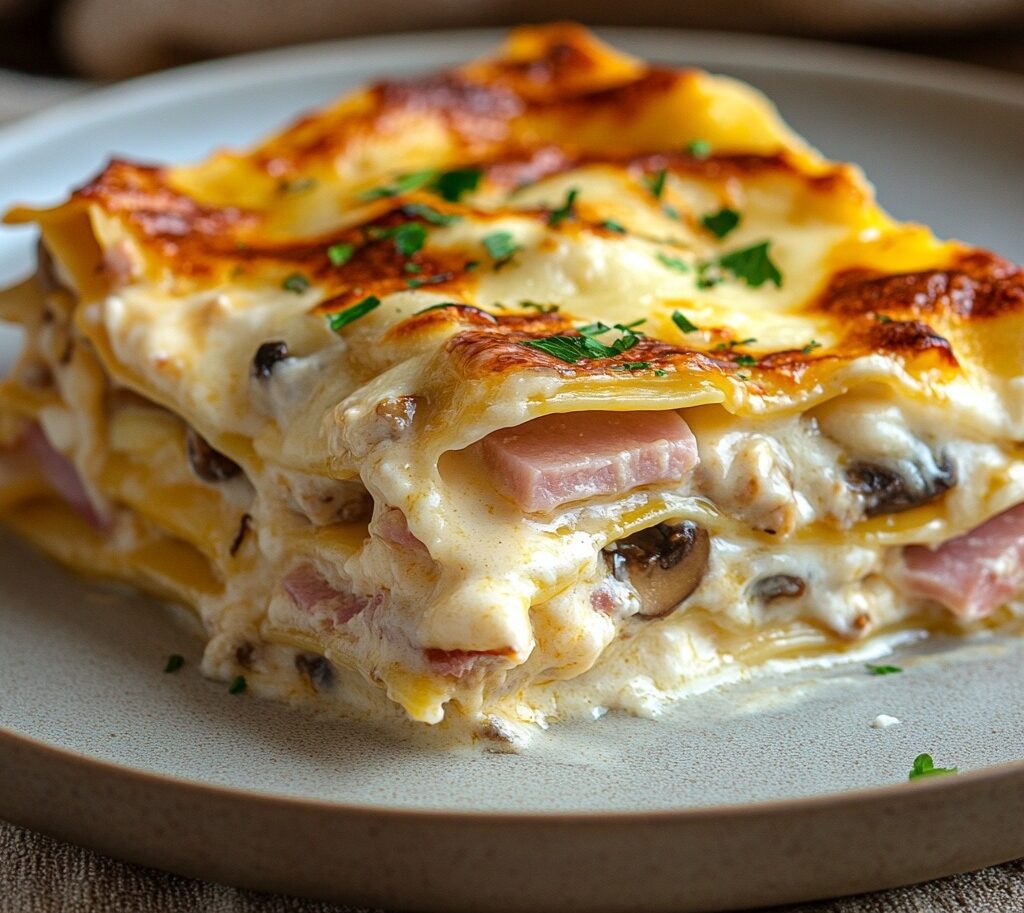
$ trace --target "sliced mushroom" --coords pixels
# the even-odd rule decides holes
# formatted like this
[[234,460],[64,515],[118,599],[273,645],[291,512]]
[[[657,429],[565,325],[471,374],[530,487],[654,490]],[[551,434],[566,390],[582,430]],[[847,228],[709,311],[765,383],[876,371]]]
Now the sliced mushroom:
[[754,597],[766,603],[783,598],[797,598],[803,595],[806,589],[806,582],[801,578],[785,574],[777,574],[759,579],[751,586]]
[[333,666],[326,657],[311,653],[298,653],[295,657],[295,666],[299,673],[305,676],[316,690],[320,691],[329,689],[333,685],[334,679]]
[[867,517],[900,512],[926,504],[937,499],[958,483],[955,467],[947,457],[942,457],[927,464],[909,460],[901,460],[891,465],[871,462],[855,462],[846,469],[846,480],[850,488],[864,498],[864,512]]
[[193,470],[199,478],[206,482],[217,483],[228,480],[242,473],[241,467],[225,455],[217,451],[201,436],[194,429],[189,428],[187,436],[187,449],[189,462]]
[[282,341],[270,341],[260,345],[255,354],[252,365],[252,376],[262,379],[267,379],[271,377],[275,364],[289,357],[288,345]]
[[607,547],[603,552],[616,579],[631,584],[638,594],[641,606],[638,614],[648,617],[661,617],[674,611],[698,586],[707,568],[710,554],[710,539],[706,531],[691,521],[682,521],[675,523],[662,523],[636,533]]

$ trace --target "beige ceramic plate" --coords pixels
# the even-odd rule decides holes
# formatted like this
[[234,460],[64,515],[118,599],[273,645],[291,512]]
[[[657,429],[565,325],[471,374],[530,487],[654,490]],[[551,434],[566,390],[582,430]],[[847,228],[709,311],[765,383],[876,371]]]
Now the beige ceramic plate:
[[[0,554],[0,816],[128,859],[204,878],[343,901],[427,910],[696,911],[775,903],[893,886],[1024,856],[1024,641],[933,642],[903,648],[900,675],[870,677],[859,664],[763,681],[693,698],[659,723],[613,715],[590,724],[556,727],[519,755],[446,748],[428,735],[387,736],[363,724],[343,726],[227,692],[195,673],[200,644],[165,608],[73,578],[15,542],[2,539]],[[623,47],[662,61],[700,64],[748,79],[770,92],[794,125],[831,154],[863,163],[891,210],[1024,260],[1024,209],[1019,189],[1020,136],[1024,135],[1024,86],[1010,78],[823,46],[674,32],[620,31],[609,36]],[[494,34],[466,33],[368,40],[289,50],[196,67],[132,83],[63,106],[0,134],[0,202],[54,199],[116,152],[152,160],[197,157],[216,144],[243,142],[370,76],[431,68],[475,54],[493,42]],[[0,282],[29,270],[31,234],[0,231]],[[906,783],[912,759],[924,750],[962,774]],[[160,672],[171,651],[187,656],[186,668],[173,677]],[[903,722],[883,731],[868,726],[882,712]]]

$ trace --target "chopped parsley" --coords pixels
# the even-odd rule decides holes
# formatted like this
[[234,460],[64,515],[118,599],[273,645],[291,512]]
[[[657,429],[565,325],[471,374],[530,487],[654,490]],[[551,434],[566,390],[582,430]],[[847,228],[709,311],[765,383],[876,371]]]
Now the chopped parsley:
[[782,276],[777,266],[771,259],[768,251],[769,242],[765,241],[726,254],[718,258],[717,264],[751,287],[757,288],[770,280],[777,288],[782,286]]
[[687,334],[697,332],[699,328],[694,324],[679,310],[675,310],[672,314],[672,319],[675,324],[682,332]]
[[746,354],[742,354],[736,357],[735,362],[737,365],[746,366],[754,366],[758,364],[757,358]]
[[338,243],[327,248],[327,255],[330,262],[334,267],[340,267],[349,261],[355,252],[355,245],[348,243]]
[[879,323],[884,324],[888,324],[893,322],[893,319],[887,315],[883,314],[874,314],[875,318]]
[[367,201],[397,196],[420,188],[437,179],[437,171],[433,169],[427,169],[400,175],[392,183],[365,190],[359,194],[359,198]]
[[654,198],[660,200],[663,195],[667,176],[667,170],[663,168],[651,175],[645,175],[644,182]]
[[810,354],[814,349],[821,348],[822,344],[813,339],[808,343],[802,347],[801,352],[804,354]]
[[424,245],[427,235],[427,230],[421,223],[406,223],[389,230],[389,236],[393,239],[396,250],[403,256],[411,256],[420,250]]
[[406,281],[406,287],[413,289],[417,289],[423,286],[428,285],[442,284],[449,281],[453,278],[453,274],[449,272],[445,272],[433,276],[422,278],[411,278]]
[[408,261],[403,266],[403,270],[408,273],[418,273],[422,271],[422,267],[421,265],[411,261]]
[[953,767],[943,768],[934,766],[934,762],[930,754],[922,753],[915,758],[908,779],[913,780],[918,778],[938,775],[955,774],[958,772],[958,767]]
[[681,272],[689,272],[690,266],[685,261],[680,258],[668,255],[659,251],[656,255],[658,260],[665,266],[671,269]]
[[328,323],[331,330],[336,331],[364,316],[379,306],[381,302],[376,296],[370,295],[359,302],[341,311],[327,315]]
[[667,372],[662,369],[657,369],[653,372],[655,376],[662,377],[667,376]]
[[577,336],[558,335],[537,339],[522,341],[521,345],[538,349],[554,357],[571,364],[584,359],[593,359],[614,357],[627,351],[639,343],[641,337],[631,329],[638,323],[629,325],[615,324],[614,328],[622,334],[608,345],[594,338],[609,332],[614,329],[600,322],[579,328]]
[[184,657],[179,654],[171,654],[167,659],[164,669],[164,673],[174,673],[181,669],[185,663]]
[[310,281],[306,276],[298,272],[294,272],[286,277],[282,282],[282,288],[296,294],[301,294],[310,288]]
[[869,674],[877,676],[902,673],[903,668],[893,665],[878,665],[870,664],[864,664]]
[[719,239],[723,239],[735,229],[737,228],[741,221],[741,214],[734,209],[723,207],[715,213],[703,216],[701,220],[702,225]]
[[698,264],[697,271],[696,285],[698,289],[705,290],[720,284],[723,280],[714,263],[703,262]]
[[521,247],[516,243],[512,234],[506,231],[497,231],[483,237],[482,242],[489,255],[496,261],[508,261]]
[[457,214],[449,214],[443,213],[431,206],[421,203],[409,203],[401,208],[408,215],[421,218],[433,225],[440,226],[447,226],[459,221],[462,217]]
[[239,675],[232,679],[228,688],[228,693],[233,695],[243,693],[247,688],[247,679],[243,676]]
[[701,159],[706,158],[711,154],[712,148],[710,142],[704,139],[697,139],[693,140],[687,144],[686,151],[690,156]]
[[679,221],[681,217],[677,208],[669,204],[663,204],[661,208],[664,214],[670,218]]
[[547,314],[559,312],[560,306],[556,304],[543,304],[530,301],[519,301],[519,307],[523,309],[530,309],[535,310],[541,314]]
[[617,365],[612,366],[614,370],[623,370],[632,372],[634,371],[648,369],[651,367],[651,363],[646,361],[638,361],[634,362],[627,362]]
[[600,227],[619,234],[626,234],[626,229],[622,224],[615,220],[611,219],[606,219],[599,223]]
[[458,202],[465,193],[473,191],[478,187],[482,174],[481,170],[477,168],[462,168],[447,171],[439,175],[433,180],[432,187],[440,196],[451,202]]
[[548,218],[548,224],[553,227],[565,220],[575,216],[574,206],[579,193],[579,189],[574,187],[568,190],[565,200],[561,206],[551,212]]

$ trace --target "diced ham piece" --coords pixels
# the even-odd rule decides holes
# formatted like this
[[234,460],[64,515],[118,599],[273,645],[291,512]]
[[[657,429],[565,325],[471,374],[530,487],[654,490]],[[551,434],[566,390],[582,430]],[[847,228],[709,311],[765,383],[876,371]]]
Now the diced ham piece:
[[405,514],[396,508],[390,508],[383,512],[377,522],[378,535],[386,541],[401,548],[417,552],[428,553],[425,544],[414,535],[409,528]]
[[74,464],[53,447],[40,426],[32,424],[24,435],[24,445],[35,460],[40,470],[50,484],[60,496],[97,530],[106,532],[110,527],[110,521],[100,513],[86,489]]
[[373,601],[367,597],[335,589],[312,565],[304,564],[287,574],[281,585],[298,609],[311,614],[332,616],[338,624],[344,624],[364,610]]
[[437,674],[457,678],[461,678],[473,671],[482,664],[492,662],[497,658],[506,655],[506,651],[485,651],[445,650],[433,648],[428,648],[424,652],[432,671]]
[[1024,584],[1024,504],[1020,504],[992,518],[965,535],[952,539],[933,549],[923,546],[907,546],[903,553],[904,567],[903,578],[905,589],[909,594],[934,600],[958,616],[970,620],[984,617],[1012,597]]
[[686,422],[674,411],[592,411],[546,415],[519,426],[498,430],[482,440],[484,457],[493,471],[496,487],[526,511],[549,511],[564,504],[598,496],[620,495],[642,485],[682,480],[699,462],[696,441]]

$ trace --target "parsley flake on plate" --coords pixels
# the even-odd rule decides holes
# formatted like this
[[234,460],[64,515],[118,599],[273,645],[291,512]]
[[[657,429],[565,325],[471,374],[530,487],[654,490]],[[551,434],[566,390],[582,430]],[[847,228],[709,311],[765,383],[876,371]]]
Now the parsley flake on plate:
[[765,241],[723,255],[717,259],[717,264],[751,287],[757,288],[770,280],[777,288],[782,286],[782,274],[769,255],[769,242]]
[[228,693],[234,695],[242,693],[247,690],[247,679],[243,676],[239,675],[232,679],[228,688]]
[[947,767],[949,768],[935,767],[931,754],[923,753],[915,757],[908,779],[912,780],[924,777],[939,775],[955,774],[959,771],[957,767]]
[[339,243],[327,247],[327,254],[329,262],[336,267],[340,267],[349,261],[355,252],[355,245],[348,243]]
[[282,288],[288,291],[299,295],[309,289],[311,284],[308,278],[300,272],[295,272],[288,275],[282,282]]
[[185,663],[184,657],[179,654],[171,654],[167,659],[164,669],[164,673],[173,673],[181,669]]
[[723,239],[739,226],[742,218],[740,213],[734,209],[723,207],[715,213],[704,215],[701,220],[702,225],[719,239]]
[[682,332],[687,334],[697,332],[699,328],[694,324],[679,310],[674,310],[671,317],[674,323]]
[[735,360],[735,364],[743,366],[754,366],[758,364],[758,358],[745,354],[738,355]]
[[903,668],[893,665],[878,665],[867,663],[865,666],[869,674],[877,676],[902,673]]
[[332,331],[337,331],[356,320],[364,316],[379,306],[381,302],[376,296],[370,295],[356,304],[336,313],[329,314],[327,318],[329,326]]
[[559,312],[560,306],[556,304],[543,304],[525,300],[519,302],[519,307],[522,309],[534,310],[541,314],[549,314]]
[[814,350],[822,347],[822,344],[813,339],[803,347],[802,346],[801,352],[804,354],[810,354]]
[[599,227],[603,228],[609,231],[620,234],[625,234],[627,230],[622,224],[615,220],[611,219],[606,219],[599,223]]
[[578,196],[579,192],[578,188],[569,188],[564,203],[551,212],[548,218],[548,224],[553,227],[565,220],[575,216],[575,202]]

